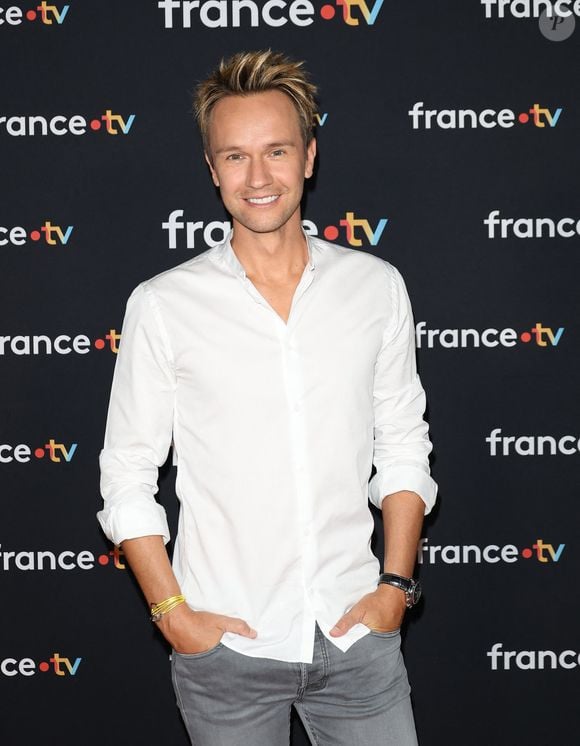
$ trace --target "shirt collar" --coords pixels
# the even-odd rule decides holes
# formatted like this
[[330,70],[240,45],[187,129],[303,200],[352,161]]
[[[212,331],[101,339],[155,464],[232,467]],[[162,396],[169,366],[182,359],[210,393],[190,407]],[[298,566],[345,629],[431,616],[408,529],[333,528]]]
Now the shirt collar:
[[[233,231],[230,232],[224,243],[217,247],[218,258],[231,269],[234,274],[245,278],[246,274],[242,264],[240,262],[231,245],[231,239],[233,235]],[[314,270],[316,266],[314,260],[312,246],[312,239],[302,228],[302,232],[306,240],[308,255],[307,267],[310,271]]]

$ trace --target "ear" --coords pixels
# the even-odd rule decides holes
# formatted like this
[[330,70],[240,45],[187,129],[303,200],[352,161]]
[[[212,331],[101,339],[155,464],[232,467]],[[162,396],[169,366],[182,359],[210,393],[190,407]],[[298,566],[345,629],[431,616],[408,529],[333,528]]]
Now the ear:
[[317,146],[316,139],[312,138],[306,149],[305,176],[305,178],[310,178],[313,173],[314,165],[316,154]]
[[219,188],[219,180],[217,174],[209,156],[207,152],[208,151],[204,151],[204,156],[207,163],[209,167],[212,179],[215,186]]

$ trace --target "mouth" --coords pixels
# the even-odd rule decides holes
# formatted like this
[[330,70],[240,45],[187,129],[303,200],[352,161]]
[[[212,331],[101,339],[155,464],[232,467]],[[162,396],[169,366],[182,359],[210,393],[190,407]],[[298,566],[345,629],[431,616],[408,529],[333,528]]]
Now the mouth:
[[263,205],[268,205],[273,203],[278,200],[281,195],[277,194],[260,197],[248,197],[243,199],[250,204],[258,206]]

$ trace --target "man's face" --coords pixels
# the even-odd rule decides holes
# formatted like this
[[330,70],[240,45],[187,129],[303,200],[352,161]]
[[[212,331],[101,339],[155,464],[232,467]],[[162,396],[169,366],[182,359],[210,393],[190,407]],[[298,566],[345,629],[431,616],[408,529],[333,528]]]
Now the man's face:
[[219,101],[212,111],[209,128],[209,151],[206,155],[214,183],[219,188],[224,205],[233,218],[235,231],[236,225],[254,233],[268,233],[276,231],[289,222],[300,223],[300,206],[304,179],[312,175],[316,144],[313,139],[306,149],[300,130],[298,115],[289,97],[280,91],[269,91],[245,96],[229,96]]

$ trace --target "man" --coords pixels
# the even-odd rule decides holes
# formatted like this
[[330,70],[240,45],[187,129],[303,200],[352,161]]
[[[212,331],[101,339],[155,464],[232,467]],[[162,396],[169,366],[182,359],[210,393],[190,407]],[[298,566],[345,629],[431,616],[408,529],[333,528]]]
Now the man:
[[[313,134],[315,89],[298,64],[275,52],[241,53],[223,62],[197,90],[196,109],[209,169],[234,224],[229,240],[137,286],[128,302],[112,388],[104,447],[100,457],[104,509],[98,515],[106,536],[121,546],[152,610],[152,618],[173,648],[172,669],[177,700],[192,742],[204,746],[272,746],[288,744],[290,708],[295,706],[313,743],[408,746],[416,743],[407,676],[401,655],[399,630],[406,608],[418,595],[412,576],[423,516],[434,504],[437,489],[427,466],[431,445],[423,416],[426,398],[416,371],[413,318],[403,279],[392,265],[371,255],[304,235],[300,210],[304,179],[312,175],[317,146]],[[163,509],[155,500],[158,467],[165,462],[172,439],[178,456],[177,492],[181,505],[172,569],[164,545],[170,538]],[[386,550],[383,575],[369,547],[373,524],[368,497],[383,513]],[[373,461],[378,471],[368,485]]]

